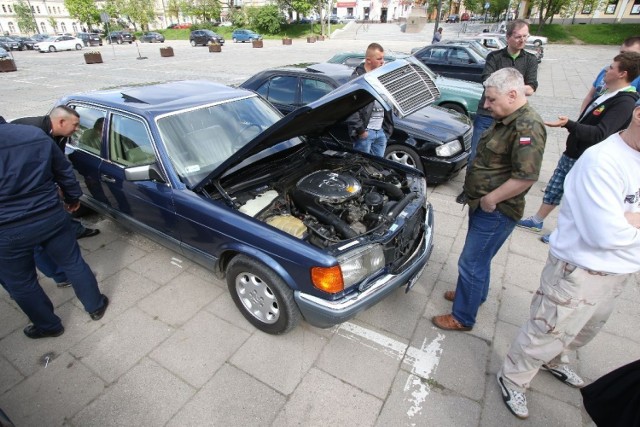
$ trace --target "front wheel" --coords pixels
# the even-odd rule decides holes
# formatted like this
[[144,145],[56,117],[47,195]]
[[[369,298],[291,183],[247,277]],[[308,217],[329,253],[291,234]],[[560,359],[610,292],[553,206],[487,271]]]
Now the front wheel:
[[84,47],[80,44],[76,44],[75,48],[76,50],[80,50]]
[[191,40],[190,43],[192,47],[196,47],[197,45],[196,41],[195,40]]
[[385,158],[396,162],[416,169],[424,173],[424,168],[417,152],[413,149],[407,146],[402,145],[398,144],[393,144],[388,146],[385,152]]
[[49,49],[48,47],[49,52],[53,52],[52,53],[57,51],[55,47],[53,46],[49,46]]
[[234,302],[245,318],[258,329],[270,334],[283,334],[294,328],[300,322],[301,314],[294,300],[293,292],[279,276],[271,269],[262,263],[243,255],[238,255],[232,259],[226,270],[227,285]]
[[467,116],[467,111],[461,105],[453,103],[445,103],[438,105],[441,107],[449,109],[461,114]]
[[542,41],[538,39],[537,39],[533,42],[534,46],[538,47],[542,45]]
[[119,38],[116,42],[118,43],[116,44],[122,44],[122,40],[120,39]]
[[233,43],[237,43],[239,41],[235,38],[232,38]]

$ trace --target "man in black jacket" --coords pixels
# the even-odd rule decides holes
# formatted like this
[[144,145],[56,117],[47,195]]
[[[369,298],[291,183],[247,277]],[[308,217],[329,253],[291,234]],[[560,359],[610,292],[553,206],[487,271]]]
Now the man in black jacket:
[[[524,50],[529,34],[529,25],[525,20],[517,19],[509,23],[506,30],[507,47],[489,53],[486,60],[482,75],[483,82],[496,71],[505,68],[515,68],[521,73],[524,79],[526,96],[532,95],[536,90],[538,86],[537,76],[538,62],[535,55]],[[478,104],[478,108],[473,125],[473,132],[467,166],[467,174],[476,154],[478,143],[483,133],[493,125],[494,121],[490,111],[484,108],[485,100],[484,92]],[[463,204],[467,202],[464,191],[457,196],[456,202]]]
[[[14,120],[11,123],[30,125],[38,127],[51,137],[63,153],[65,153],[66,144],[70,142],[71,135],[78,129],[79,121],[79,115],[74,109],[64,106],[58,106],[53,109],[49,115],[43,116],[27,117]],[[92,237],[100,233],[101,230],[84,227],[80,221],[73,219],[72,224],[78,238]]]
[[[8,123],[0,116],[0,219],[0,283],[33,323],[24,329],[24,334],[30,338],[57,337],[65,331],[60,319],[55,315],[51,301],[38,283],[34,258],[34,249],[41,246],[57,265],[61,266],[72,282],[75,293],[93,320],[99,320],[107,309],[108,298],[100,293],[95,276],[83,259],[67,213],[78,209],[81,190],[70,163],[44,132],[36,127]],[[59,194],[59,189],[64,197],[64,205]]]
[[[569,132],[565,151],[561,157],[553,174],[546,187],[543,202],[535,215],[519,221],[518,226],[537,232],[542,231],[544,219],[559,205],[563,195],[564,179],[573,165],[586,149],[604,140],[611,135],[626,128],[630,122],[638,95],[635,88],[629,84],[640,74],[640,54],[635,52],[624,52],[616,56],[606,72],[604,79],[606,90],[584,109],[577,121],[569,120],[567,116],[560,116],[558,121],[544,123],[551,127],[565,127]],[[540,238],[544,243],[548,243],[549,234],[545,234]]]
[[[363,152],[379,157],[383,157],[386,149],[387,142],[393,131],[393,117],[391,111],[386,111],[376,100],[361,109],[355,113],[347,120],[349,135],[354,143],[354,149]],[[384,50],[380,44],[376,43],[371,43],[366,50],[365,61],[357,67],[352,74],[352,79],[378,68],[384,64]]]

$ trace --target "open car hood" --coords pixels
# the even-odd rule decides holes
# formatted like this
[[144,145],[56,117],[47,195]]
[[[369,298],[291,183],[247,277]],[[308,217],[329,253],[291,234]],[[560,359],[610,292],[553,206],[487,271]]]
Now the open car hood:
[[436,85],[420,62],[412,58],[404,60],[396,60],[350,81],[321,98],[292,112],[261,133],[218,167],[202,181],[193,188],[197,191],[212,180],[249,157],[290,139],[301,136],[321,134],[335,124],[345,120],[352,114],[375,100],[379,101],[385,110],[392,110],[398,117],[403,117],[431,104],[441,95]]

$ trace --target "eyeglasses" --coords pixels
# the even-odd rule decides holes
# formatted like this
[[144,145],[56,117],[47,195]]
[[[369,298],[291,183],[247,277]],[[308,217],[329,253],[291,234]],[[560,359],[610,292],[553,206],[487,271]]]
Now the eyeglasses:
[[512,35],[511,37],[518,41],[525,40],[529,37],[528,33],[527,35],[517,35],[519,36]]

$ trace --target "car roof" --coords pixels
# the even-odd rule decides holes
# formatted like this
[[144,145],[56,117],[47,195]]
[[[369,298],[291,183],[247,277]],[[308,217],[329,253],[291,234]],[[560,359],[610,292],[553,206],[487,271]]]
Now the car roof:
[[145,86],[136,86],[96,91],[67,96],[61,102],[66,103],[72,100],[90,103],[98,103],[110,108],[128,111],[147,116],[154,116],[195,106],[213,103],[255,95],[251,92],[243,89],[233,88],[210,81],[201,80],[197,81],[177,81]]
[[[339,85],[343,84],[350,79],[353,72],[353,68],[343,64],[327,63],[317,63],[313,64],[300,64],[300,66],[285,66],[268,69],[255,75],[276,74],[284,72],[291,74],[305,75],[322,74],[336,81]],[[248,81],[253,79],[252,77]]]

